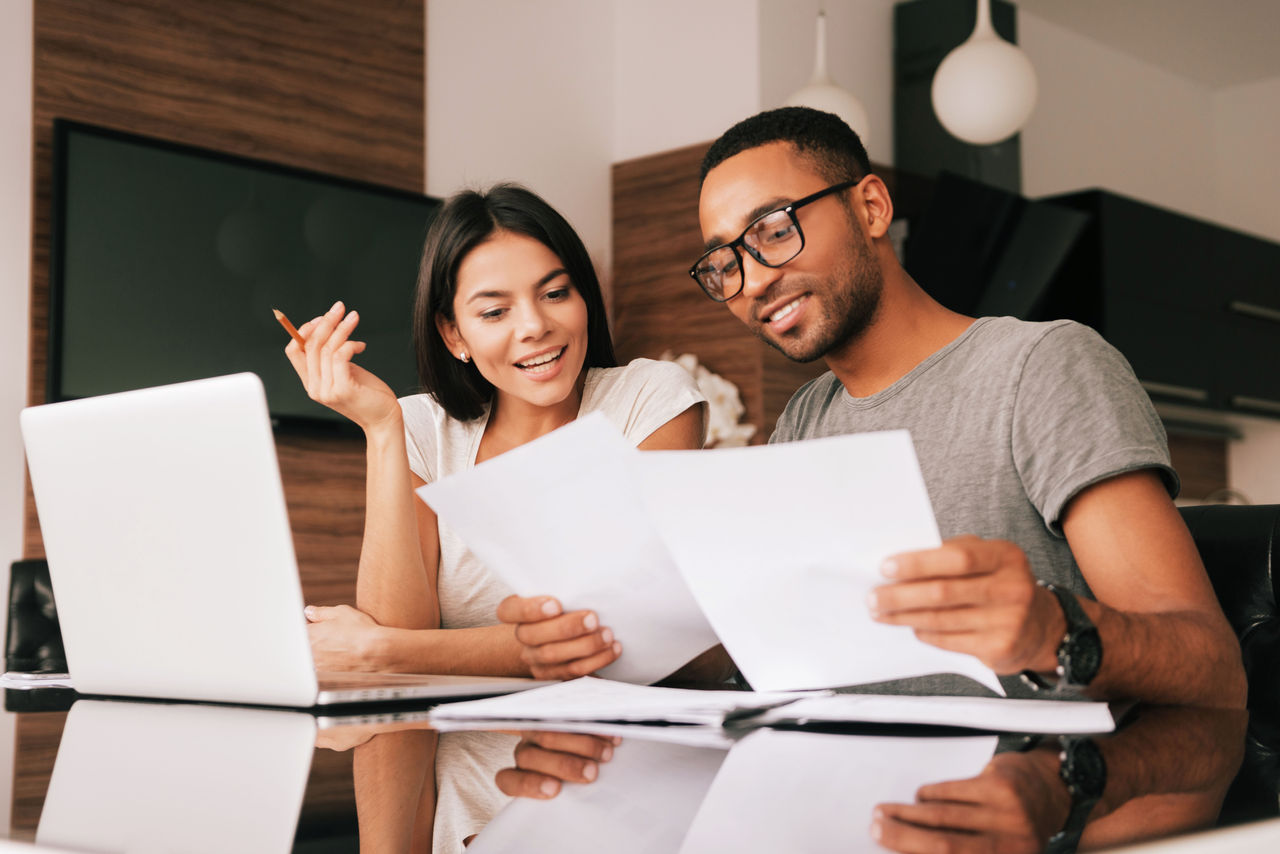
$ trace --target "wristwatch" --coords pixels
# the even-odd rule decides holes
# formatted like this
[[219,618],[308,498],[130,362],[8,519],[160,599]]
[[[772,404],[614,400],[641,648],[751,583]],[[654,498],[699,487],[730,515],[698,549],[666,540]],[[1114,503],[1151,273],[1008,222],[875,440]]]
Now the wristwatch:
[[1091,811],[1101,798],[1106,786],[1107,773],[1106,762],[1099,747],[1091,738],[1076,736],[1060,736],[1059,741],[1061,749],[1059,775],[1071,796],[1071,807],[1063,828],[1048,840],[1046,851],[1050,854],[1075,851]]
[[1057,649],[1057,683],[1052,683],[1034,671],[1024,670],[1020,675],[1024,683],[1036,690],[1050,690],[1061,693],[1064,689],[1085,687],[1091,683],[1100,669],[1102,658],[1102,645],[1098,631],[1073,594],[1047,582],[1037,581],[1039,585],[1049,590],[1057,599],[1066,620],[1066,631]]

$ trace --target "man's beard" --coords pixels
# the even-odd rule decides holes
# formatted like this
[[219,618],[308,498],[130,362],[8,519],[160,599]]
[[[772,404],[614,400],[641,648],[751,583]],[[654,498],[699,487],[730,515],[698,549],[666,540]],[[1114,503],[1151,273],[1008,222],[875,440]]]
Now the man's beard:
[[814,293],[822,295],[822,317],[810,321],[811,331],[805,338],[792,337],[784,332],[781,342],[767,336],[762,325],[757,324],[755,330],[759,337],[794,362],[809,363],[843,348],[861,336],[875,319],[883,289],[883,274],[867,242],[858,235],[847,263],[834,270],[826,280],[825,287]]

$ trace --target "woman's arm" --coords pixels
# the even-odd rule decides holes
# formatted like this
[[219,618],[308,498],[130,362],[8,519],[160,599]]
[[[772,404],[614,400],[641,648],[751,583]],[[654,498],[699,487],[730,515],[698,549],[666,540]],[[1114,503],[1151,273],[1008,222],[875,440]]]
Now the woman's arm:
[[[353,357],[364,350],[363,342],[349,340],[360,319],[355,311],[344,314],[345,308],[339,301],[324,315],[305,323],[299,331],[306,345],[291,340],[285,351],[311,398],[352,419],[365,433],[367,445],[366,515],[357,580],[357,605],[376,625],[418,629],[438,629],[440,620],[435,578],[439,552],[436,516],[413,493],[423,482],[409,471],[402,412],[393,392],[377,377],[352,362]],[[358,637],[370,627],[357,620],[343,620],[341,637],[355,649],[368,647],[367,638]],[[312,631],[313,648],[332,649],[339,638],[316,635],[334,635],[335,624]],[[332,656],[320,656],[316,666],[328,670],[338,663]]]

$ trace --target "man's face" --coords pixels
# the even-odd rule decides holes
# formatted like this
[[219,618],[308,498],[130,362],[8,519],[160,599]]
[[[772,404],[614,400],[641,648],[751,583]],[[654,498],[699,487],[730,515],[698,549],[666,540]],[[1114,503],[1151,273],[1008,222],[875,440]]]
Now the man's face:
[[[794,361],[805,362],[816,360],[852,341],[871,323],[878,305],[884,279],[868,239],[842,200],[857,195],[858,187],[820,199],[796,211],[804,237],[804,247],[798,256],[777,268],[769,268],[741,250],[743,291],[726,303],[732,313],[745,323],[756,335]],[[702,233],[708,248],[733,241],[756,217],[826,188],[829,184],[789,142],[775,142],[744,151],[722,162],[708,173],[701,190],[699,212]],[[851,203],[855,215],[859,208],[857,201]]]

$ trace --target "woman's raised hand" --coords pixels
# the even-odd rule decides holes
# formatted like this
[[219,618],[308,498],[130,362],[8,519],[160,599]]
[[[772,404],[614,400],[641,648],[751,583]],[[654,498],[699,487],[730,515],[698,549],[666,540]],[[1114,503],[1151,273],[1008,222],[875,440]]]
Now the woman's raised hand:
[[301,379],[310,398],[349,418],[367,432],[383,425],[395,424],[398,429],[400,412],[395,394],[381,379],[351,361],[354,356],[364,351],[366,343],[349,339],[360,319],[356,311],[347,312],[340,300],[326,313],[303,324],[298,331],[307,343],[305,349],[292,339],[284,351]]

